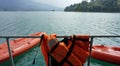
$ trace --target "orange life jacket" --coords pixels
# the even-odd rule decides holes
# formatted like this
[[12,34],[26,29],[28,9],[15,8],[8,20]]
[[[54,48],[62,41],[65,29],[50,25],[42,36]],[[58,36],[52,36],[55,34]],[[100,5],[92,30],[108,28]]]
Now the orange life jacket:
[[[49,65],[49,55],[52,56],[59,65],[59,66],[82,66],[85,62],[89,54],[89,49],[88,51],[89,43],[89,36],[85,35],[84,37],[83,35],[81,36],[82,35],[71,36],[71,38],[65,38],[61,41],[59,41],[56,39],[56,35],[55,34],[50,36],[49,36],[45,34],[43,40],[41,47],[42,52],[46,62],[47,66]],[[58,66],[58,65],[54,65],[57,66]]]

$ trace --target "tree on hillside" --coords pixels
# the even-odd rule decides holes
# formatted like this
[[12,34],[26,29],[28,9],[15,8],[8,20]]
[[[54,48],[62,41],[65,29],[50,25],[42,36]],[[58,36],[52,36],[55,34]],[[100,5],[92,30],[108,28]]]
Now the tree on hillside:
[[75,4],[71,6],[66,7],[65,10],[66,11],[86,11],[99,12],[120,12],[120,0],[91,0],[91,2],[88,2],[84,0],[85,1],[80,2],[82,3]]

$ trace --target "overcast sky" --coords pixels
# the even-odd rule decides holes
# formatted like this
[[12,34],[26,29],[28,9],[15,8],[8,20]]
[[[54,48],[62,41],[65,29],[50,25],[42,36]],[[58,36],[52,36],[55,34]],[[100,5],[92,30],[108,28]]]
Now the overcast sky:
[[55,6],[64,8],[65,7],[75,3],[79,3],[83,0],[33,0],[34,2],[43,3]]

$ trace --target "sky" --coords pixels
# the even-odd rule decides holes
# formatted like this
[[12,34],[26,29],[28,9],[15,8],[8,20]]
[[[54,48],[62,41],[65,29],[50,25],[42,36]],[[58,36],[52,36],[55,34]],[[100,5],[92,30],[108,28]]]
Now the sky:
[[72,4],[79,3],[83,0],[32,0],[35,2],[39,3],[43,3],[47,4],[58,7],[65,8],[67,6],[71,5]]

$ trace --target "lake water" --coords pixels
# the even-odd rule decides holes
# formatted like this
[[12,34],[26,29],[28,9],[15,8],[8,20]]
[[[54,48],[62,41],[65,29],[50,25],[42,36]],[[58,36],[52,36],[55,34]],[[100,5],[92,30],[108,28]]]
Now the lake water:
[[[40,12],[34,11],[36,12],[0,12],[0,35],[26,35],[40,31],[45,32],[48,34],[56,33],[58,35],[65,35],[82,34],[99,35],[120,35],[120,13],[98,13],[80,12]],[[43,58],[40,51],[38,54],[36,60],[36,64],[32,65],[33,58],[35,57],[36,51],[34,50],[40,50],[39,47],[36,47],[31,50],[23,55],[17,58],[15,58],[15,66],[45,66],[45,63]],[[96,38],[94,42],[94,44],[103,44],[107,45],[120,46],[120,39],[118,38]],[[117,66],[117,65],[109,63],[108,63],[94,59],[92,59],[91,62],[91,66],[107,66],[105,65],[112,66]],[[1,39],[0,37],[0,41],[1,43],[5,41],[5,39]],[[10,64],[8,63],[4,63],[6,66],[7,66]],[[87,64],[83,65],[86,66],[86,65]]]

